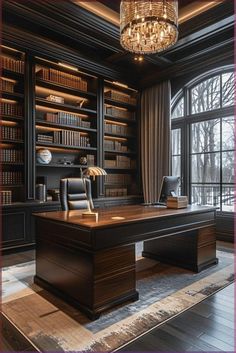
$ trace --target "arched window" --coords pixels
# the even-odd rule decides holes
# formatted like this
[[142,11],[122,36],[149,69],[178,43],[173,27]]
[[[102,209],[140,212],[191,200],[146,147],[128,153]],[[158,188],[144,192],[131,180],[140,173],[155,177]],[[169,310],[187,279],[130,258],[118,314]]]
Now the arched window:
[[172,174],[181,176],[183,181],[181,189],[183,194],[188,195],[192,204],[213,205],[218,207],[221,212],[233,212],[234,198],[234,153],[235,149],[234,138],[234,76],[233,67],[230,66],[216,71],[205,74],[191,82],[183,88],[173,100],[172,111]]

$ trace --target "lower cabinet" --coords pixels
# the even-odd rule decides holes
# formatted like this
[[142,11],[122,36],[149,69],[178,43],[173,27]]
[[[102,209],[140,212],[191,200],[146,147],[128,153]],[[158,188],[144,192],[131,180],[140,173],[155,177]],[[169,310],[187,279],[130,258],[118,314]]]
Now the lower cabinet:
[[40,212],[56,211],[60,209],[60,204],[50,205],[51,206],[36,204],[23,204],[16,206],[10,205],[2,208],[2,213],[1,217],[2,221],[2,238],[1,247],[3,251],[8,251],[15,250],[23,248],[27,249],[28,248],[34,246],[35,240],[34,220],[33,213]]
[[12,209],[5,212],[3,209],[2,220],[2,248],[10,248],[23,245],[21,244],[26,244],[31,242],[30,235],[28,231],[29,229],[30,219],[29,210],[25,208],[18,208],[16,209]]

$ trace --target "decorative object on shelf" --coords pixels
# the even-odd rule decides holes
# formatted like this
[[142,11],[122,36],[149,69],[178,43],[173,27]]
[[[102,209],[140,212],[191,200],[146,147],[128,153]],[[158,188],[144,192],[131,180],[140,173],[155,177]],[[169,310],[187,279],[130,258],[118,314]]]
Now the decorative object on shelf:
[[58,189],[50,189],[47,191],[48,195],[52,197],[52,201],[59,201],[60,199],[60,190]]
[[37,200],[41,202],[46,202],[46,185],[44,184],[36,184],[36,200]]
[[[107,174],[105,170],[99,167],[95,166],[93,167],[89,167],[83,172],[81,168],[81,177],[84,179],[87,177],[88,177],[92,176],[94,181],[97,176],[106,176]],[[85,217],[94,218],[97,222],[98,218],[98,213],[96,212],[92,212],[90,204],[88,199],[88,211],[82,213],[82,217],[87,218]],[[84,181],[85,189],[87,195],[86,183],[85,180]]]
[[178,0],[168,0],[156,1],[150,0],[146,1],[142,0],[137,1],[133,0],[122,0],[120,6],[120,42],[124,49],[137,54],[150,54],[160,52],[168,48],[177,42],[178,35]]
[[87,158],[84,156],[80,157],[80,161],[79,159],[81,165],[87,165]]
[[57,96],[53,95],[50,95],[46,97],[46,100],[53,102],[58,103],[64,104],[64,97]]
[[69,161],[65,156],[63,159],[58,162],[58,164],[63,165],[73,165],[73,163],[70,159]]
[[52,155],[50,151],[51,150],[45,149],[39,149],[37,152],[37,162],[40,164],[48,164],[50,163],[52,159]]

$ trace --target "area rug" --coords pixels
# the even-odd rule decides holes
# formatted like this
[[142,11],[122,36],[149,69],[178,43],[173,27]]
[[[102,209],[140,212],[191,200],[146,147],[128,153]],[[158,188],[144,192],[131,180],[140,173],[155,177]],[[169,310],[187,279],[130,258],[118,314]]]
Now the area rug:
[[148,259],[140,258],[137,262],[137,288],[140,297],[138,301],[121,305],[106,312],[97,320],[92,322],[76,309],[32,283],[35,270],[35,262],[30,262],[3,269],[3,297],[2,312],[39,351],[50,352],[78,351],[83,352],[109,352],[121,349],[125,351],[124,346],[149,330],[163,323],[198,303],[217,291],[230,284],[234,278],[234,257],[233,253],[218,251],[219,264],[197,274],[190,271],[159,263]]

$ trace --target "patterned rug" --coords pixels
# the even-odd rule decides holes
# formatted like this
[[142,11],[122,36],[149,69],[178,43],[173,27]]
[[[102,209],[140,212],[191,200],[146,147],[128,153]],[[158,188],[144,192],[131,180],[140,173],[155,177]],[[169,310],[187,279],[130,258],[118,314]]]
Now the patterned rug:
[[63,352],[68,351],[93,352],[109,352],[117,350],[146,332],[193,306],[218,290],[232,283],[234,276],[234,254],[229,252],[218,251],[219,264],[197,274],[190,271],[171,266],[158,263],[149,259],[140,258],[137,262],[137,288],[140,300],[131,303],[123,304],[106,312],[97,320],[92,322],[76,309],[70,306],[46,291],[32,283],[35,270],[35,262],[30,262],[2,269],[3,288],[2,309],[5,316],[20,330],[23,335],[29,339],[38,350],[46,352],[53,351]]

